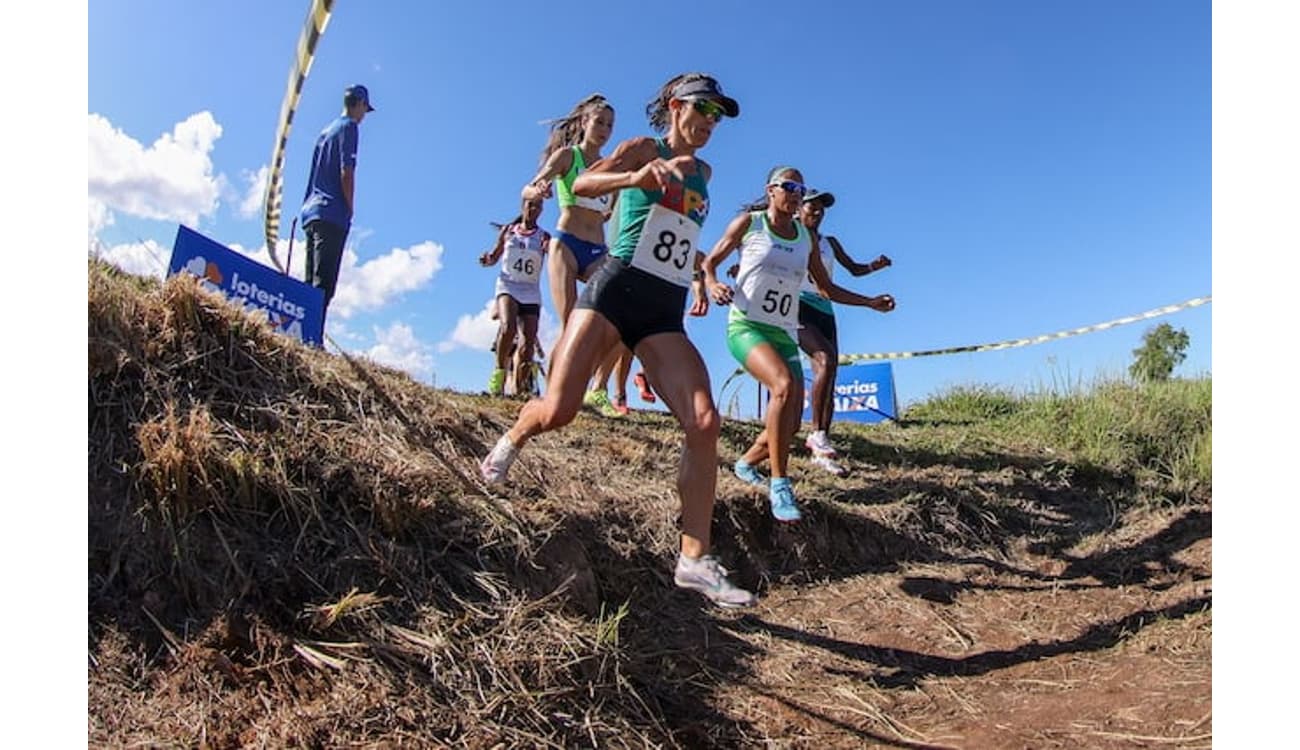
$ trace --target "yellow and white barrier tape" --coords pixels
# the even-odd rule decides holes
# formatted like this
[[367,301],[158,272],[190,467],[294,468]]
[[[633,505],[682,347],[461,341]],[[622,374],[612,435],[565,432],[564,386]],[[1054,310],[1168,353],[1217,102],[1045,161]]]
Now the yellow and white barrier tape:
[[319,41],[329,21],[335,0],[312,0],[308,15],[298,42],[289,76],[287,89],[282,105],[265,192],[265,234],[268,252],[278,269],[283,272],[288,272],[278,257],[277,244],[281,214],[282,188],[281,182],[286,144],[295,111]]
[[1204,296],[1103,323],[1026,338],[1017,339],[994,343],[918,351],[840,355],[839,364],[851,364],[858,361],[903,359],[930,356],[998,350],[1032,345],[1111,328],[1169,314],[1208,303],[1212,300],[1212,296]]
[[[917,351],[840,355],[839,364],[844,365],[862,361],[906,359],[919,357],[998,350],[1032,345],[1097,331],[1169,314],[1211,302],[1213,296],[1205,296],[1154,309],[1146,312],[1093,325],[1031,337],[986,344]],[[725,393],[727,387],[737,378],[745,373],[744,368],[737,368],[721,386],[719,393]]]

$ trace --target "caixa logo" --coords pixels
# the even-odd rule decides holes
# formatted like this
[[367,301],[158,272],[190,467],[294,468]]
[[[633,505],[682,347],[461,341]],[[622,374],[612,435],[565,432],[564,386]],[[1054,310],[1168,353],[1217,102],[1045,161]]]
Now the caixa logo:
[[856,381],[849,383],[837,383],[835,387],[834,410],[838,412],[861,411],[874,411],[880,408],[878,394],[880,385],[876,382],[869,382]]
[[220,292],[228,299],[254,315],[263,316],[274,329],[295,339],[318,346],[323,344],[323,300],[320,290],[263,265],[184,226],[180,226],[168,269],[169,275],[187,273],[197,277],[206,289]]
[[263,316],[277,330],[299,340],[303,340],[303,323],[306,313],[302,307],[285,298],[283,292],[268,290],[241,278],[237,271],[231,272],[228,285],[220,267],[202,256],[195,256],[185,265],[184,270],[200,279],[200,284],[211,291],[224,292],[228,298],[241,304],[247,312]]

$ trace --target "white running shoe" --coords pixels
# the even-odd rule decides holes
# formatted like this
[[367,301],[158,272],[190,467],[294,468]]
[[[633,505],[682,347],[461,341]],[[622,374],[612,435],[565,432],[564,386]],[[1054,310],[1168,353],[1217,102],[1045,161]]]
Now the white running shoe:
[[833,458],[839,456],[836,448],[831,444],[827,435],[824,431],[819,430],[812,433],[808,436],[805,442],[806,448],[812,453],[817,456],[825,456]]
[[713,555],[705,555],[699,558],[690,558],[683,554],[679,554],[674,577],[675,584],[679,587],[700,592],[716,605],[732,608],[752,606],[757,603],[757,596],[732,584],[727,578],[727,572]]
[[828,455],[814,455],[811,460],[811,463],[836,476],[843,476],[847,474],[847,470]]
[[507,433],[499,439],[493,448],[480,464],[481,473],[485,481],[490,484],[499,484],[503,482],[518,453],[518,449],[510,440]]

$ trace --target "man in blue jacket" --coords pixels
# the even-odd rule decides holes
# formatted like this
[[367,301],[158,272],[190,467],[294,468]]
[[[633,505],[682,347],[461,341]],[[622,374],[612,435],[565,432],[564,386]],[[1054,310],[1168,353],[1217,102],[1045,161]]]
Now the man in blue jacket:
[[307,282],[322,290],[324,299],[322,319],[336,289],[344,244],[350,228],[354,203],[354,175],[358,145],[358,126],[369,112],[374,111],[365,85],[353,85],[344,91],[344,112],[322,130],[315,143],[310,174],[299,218],[307,238]]

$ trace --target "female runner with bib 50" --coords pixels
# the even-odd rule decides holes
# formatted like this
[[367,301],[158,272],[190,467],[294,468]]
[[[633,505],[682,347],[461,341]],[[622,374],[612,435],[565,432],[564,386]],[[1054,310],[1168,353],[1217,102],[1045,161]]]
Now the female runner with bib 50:
[[664,85],[646,109],[651,127],[665,137],[639,137],[621,142],[610,156],[592,165],[574,181],[574,193],[590,197],[618,193],[619,230],[608,260],[589,281],[556,347],[544,397],[526,404],[513,427],[498,441],[479,467],[488,483],[502,481],[522,444],[535,435],[567,425],[578,412],[586,383],[601,358],[619,339],[641,359],[655,388],[684,431],[684,447],[676,482],[681,504],[681,538],[674,579],[677,586],[697,591],[719,606],[752,606],[755,595],[732,584],[716,557],[711,554],[711,521],[717,478],[717,445],[720,423],[704,361],[686,335],[683,320],[689,288],[695,293],[692,314],[701,314],[708,308],[696,267],[701,254],[696,248],[700,230],[708,212],[709,165],[695,157],[722,118],[740,114],[736,101],[724,95],[717,81],[701,73],[679,75]]
[[[816,236],[795,220],[806,191],[800,171],[782,165],[768,172],[765,197],[744,207],[703,262],[706,285],[712,300],[720,305],[731,304],[727,330],[727,345],[734,358],[771,393],[764,429],[733,467],[738,478],[760,487],[766,482],[753,465],[770,458],[771,466],[769,497],[772,516],[782,522],[796,522],[802,517],[787,472],[790,447],[801,420],[803,397],[802,366],[797,345],[799,293],[806,275],[812,278],[820,294],[836,302],[887,311],[895,307],[892,296],[867,297],[845,290],[831,282],[821,260]],[[742,251],[735,290],[717,280],[716,269],[737,247]]]

